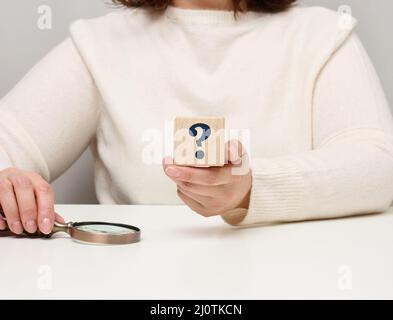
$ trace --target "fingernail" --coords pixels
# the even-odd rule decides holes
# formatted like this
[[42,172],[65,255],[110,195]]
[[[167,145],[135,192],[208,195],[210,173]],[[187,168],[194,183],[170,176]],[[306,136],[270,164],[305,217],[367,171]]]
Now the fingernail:
[[51,232],[52,226],[51,220],[48,218],[43,218],[41,222],[40,229],[43,233],[48,234]]
[[180,177],[181,171],[178,169],[171,167],[170,167],[166,169],[166,174],[172,177],[176,178]]
[[33,220],[28,220],[27,222],[26,220],[25,227],[26,231],[30,232],[28,233],[33,233],[37,231],[37,226],[35,221]]
[[231,162],[237,161],[241,160],[241,156],[240,152],[239,154],[240,150],[231,148],[229,151],[230,153]]
[[21,223],[20,221],[16,221],[11,224],[11,229],[14,233],[19,234],[21,234],[23,232],[23,228]]
[[6,229],[6,225],[5,221],[4,221],[0,219],[0,230],[5,230]]

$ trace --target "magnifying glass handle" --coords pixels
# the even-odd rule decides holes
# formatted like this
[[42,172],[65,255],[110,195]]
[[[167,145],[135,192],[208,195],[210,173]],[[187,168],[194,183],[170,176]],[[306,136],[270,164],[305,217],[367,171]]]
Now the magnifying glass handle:
[[[51,233],[47,234],[45,234],[40,231],[39,230],[32,234],[24,232],[22,233],[32,237],[51,237],[54,233],[61,232],[69,233],[70,227],[71,229],[72,222],[66,223],[62,223],[55,221],[54,226]],[[2,210],[1,205],[0,208],[0,219],[2,219],[6,222],[6,219]],[[9,232],[11,231],[7,225],[4,230],[0,230],[0,232]]]
[[61,223],[56,221],[54,222],[54,226],[50,235],[54,235],[52,234],[59,232],[64,232],[70,234],[70,229],[72,226],[72,222],[65,223]]

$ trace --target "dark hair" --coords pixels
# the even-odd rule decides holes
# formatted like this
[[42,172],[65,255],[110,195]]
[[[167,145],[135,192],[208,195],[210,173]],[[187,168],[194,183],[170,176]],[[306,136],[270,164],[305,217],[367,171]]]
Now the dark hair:
[[[283,11],[289,8],[296,0],[244,0],[247,6],[247,10],[254,11],[266,12],[271,13],[275,13]],[[128,7],[141,7],[158,11],[164,10],[171,4],[171,0],[111,0],[115,3]],[[233,2],[234,12],[242,11],[241,4],[242,0],[232,0]]]

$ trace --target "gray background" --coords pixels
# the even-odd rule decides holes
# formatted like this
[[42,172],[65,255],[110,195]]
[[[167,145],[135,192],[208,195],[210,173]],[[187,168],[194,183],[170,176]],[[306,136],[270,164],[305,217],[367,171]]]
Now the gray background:
[[[28,1],[3,1],[0,13],[0,97],[4,96],[42,56],[67,36],[69,24],[76,19],[93,17],[105,14],[113,10],[113,6],[109,0],[45,0],[30,0]],[[357,31],[369,54],[381,78],[387,96],[391,107],[393,100],[393,41],[389,40],[390,32],[393,28],[393,0],[349,0],[345,1],[335,0],[302,0],[306,4],[323,6],[336,10],[341,5],[349,5],[352,9],[352,13],[359,21]],[[91,155],[88,149],[73,166],[53,183],[56,193],[56,203],[96,203],[93,182],[93,164]],[[51,6],[53,13],[53,30],[41,30],[37,28],[37,21],[38,17],[37,8],[43,4]]]

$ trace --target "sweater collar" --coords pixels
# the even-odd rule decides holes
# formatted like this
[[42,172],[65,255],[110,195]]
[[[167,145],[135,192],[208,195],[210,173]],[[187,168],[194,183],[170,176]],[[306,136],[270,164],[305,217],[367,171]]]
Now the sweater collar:
[[168,7],[165,11],[165,16],[171,21],[180,23],[184,24],[197,25],[239,25],[246,24],[254,22],[258,22],[259,19],[268,14],[257,12],[252,11],[244,12],[239,12],[235,19],[233,11],[221,10],[199,9],[186,9],[172,6],[168,6]]

